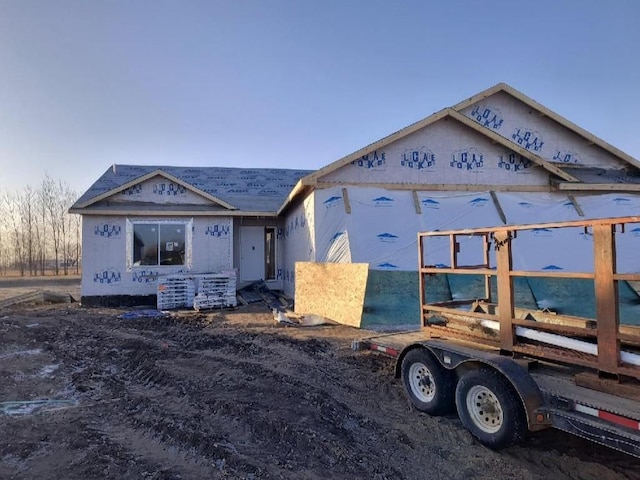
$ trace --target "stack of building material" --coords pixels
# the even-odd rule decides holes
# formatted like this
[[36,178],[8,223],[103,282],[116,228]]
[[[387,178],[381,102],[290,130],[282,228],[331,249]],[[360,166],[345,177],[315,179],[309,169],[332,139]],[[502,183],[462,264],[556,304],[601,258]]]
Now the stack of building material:
[[193,304],[194,309],[197,310],[221,307],[234,307],[237,305],[236,292],[236,283],[237,277],[235,271],[230,271],[219,274],[199,275],[197,277],[198,285],[197,294],[194,299]]
[[175,309],[179,308],[192,307],[195,295],[195,284],[194,280],[183,275],[173,275],[165,277],[159,278],[157,286],[157,309],[162,310]]

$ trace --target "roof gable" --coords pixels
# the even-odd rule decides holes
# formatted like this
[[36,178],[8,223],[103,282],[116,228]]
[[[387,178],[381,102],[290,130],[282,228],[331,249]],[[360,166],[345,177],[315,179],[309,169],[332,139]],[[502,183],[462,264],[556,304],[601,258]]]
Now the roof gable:
[[594,135],[590,133],[564,117],[556,113],[505,83],[499,83],[451,107],[454,111],[461,112],[467,108],[499,93],[502,92],[516,99],[525,105],[534,110],[540,115],[551,119],[582,138],[591,144],[596,145],[612,155],[619,158],[625,162],[636,168],[640,168],[640,162],[634,158]]
[[486,137],[491,141],[501,145],[517,153],[555,175],[566,181],[573,182],[579,182],[577,178],[562,170],[534,153],[495,133],[451,108],[447,108],[388,136],[336,161],[317,171],[305,177],[301,181],[303,185],[315,185],[319,179],[363,157],[412,134],[436,122],[446,119],[451,119]]
[[219,210],[226,211],[229,215],[252,214],[274,214],[300,178],[311,172],[307,170],[279,169],[262,169],[211,167],[178,167],[164,166],[114,165],[101,176],[82,196],[71,208],[72,213],[89,213],[99,206],[100,202],[149,180],[159,176],[212,203]]
[[522,147],[517,143],[468,117],[461,112],[465,109],[500,92],[507,94],[537,112],[542,116],[547,117],[585,140],[591,145],[596,145],[622,162],[640,170],[640,162],[561,116],[533,100],[505,83],[499,83],[457,104],[450,108],[446,108],[385,137],[322,168],[303,178],[296,190],[305,186],[312,187],[317,184],[319,179],[333,172],[421,129],[433,123],[446,118],[452,118],[497,143],[517,153],[545,169],[562,181],[577,184],[584,181],[569,169],[564,168],[528,149]]
[[[157,169],[127,181],[128,174],[120,179],[125,180],[122,184],[106,190],[102,193],[85,200],[83,195],[76,203],[73,208],[80,209],[85,208],[104,200],[131,189],[153,178],[160,177],[183,187],[187,190],[213,202],[218,205],[230,210],[235,210],[236,207],[199,189],[177,177],[166,172],[160,169]],[[117,175],[117,167],[115,164],[112,168],[113,173]]]

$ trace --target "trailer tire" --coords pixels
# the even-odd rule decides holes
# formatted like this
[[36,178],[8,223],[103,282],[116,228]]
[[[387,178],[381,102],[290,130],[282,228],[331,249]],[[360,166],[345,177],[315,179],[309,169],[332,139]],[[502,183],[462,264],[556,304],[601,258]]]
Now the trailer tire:
[[465,373],[460,379],[456,388],[455,399],[459,417],[463,424],[480,443],[491,449],[498,450],[517,443],[524,439],[528,431],[526,417],[522,403],[514,388],[508,380],[497,371],[488,369],[477,369]]
[[453,373],[440,365],[427,350],[420,348],[409,351],[403,359],[401,369],[403,382],[409,398],[414,407],[420,411],[433,415],[442,415],[452,412],[454,407],[455,377]]

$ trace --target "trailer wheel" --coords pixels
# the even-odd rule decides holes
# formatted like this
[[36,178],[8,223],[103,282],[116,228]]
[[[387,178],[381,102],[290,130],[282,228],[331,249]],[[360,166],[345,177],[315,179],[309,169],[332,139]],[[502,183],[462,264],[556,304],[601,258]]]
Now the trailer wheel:
[[484,445],[495,450],[501,449],[519,442],[524,438],[528,430],[525,413],[521,401],[511,384],[500,374],[493,370],[479,369],[467,372],[459,380],[455,394],[455,400],[459,417],[466,428]]
[[434,415],[442,415],[452,411],[454,403],[455,379],[454,374],[443,367],[424,349],[420,348],[409,351],[404,358],[401,367],[403,382],[409,398],[414,407],[420,411]]

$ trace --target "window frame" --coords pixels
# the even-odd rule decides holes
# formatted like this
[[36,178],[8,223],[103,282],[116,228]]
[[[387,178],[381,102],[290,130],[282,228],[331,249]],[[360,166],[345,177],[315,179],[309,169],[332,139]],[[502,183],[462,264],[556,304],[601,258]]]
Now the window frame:
[[[183,269],[190,270],[192,265],[193,226],[193,219],[136,219],[126,218],[126,267],[128,271],[136,269],[147,269],[151,268],[158,269]],[[135,225],[158,225],[158,245],[160,246],[161,225],[184,225],[185,242],[184,263],[177,265],[145,264],[147,265],[134,265],[134,229]],[[160,262],[160,252],[158,252],[158,262]]]

